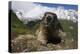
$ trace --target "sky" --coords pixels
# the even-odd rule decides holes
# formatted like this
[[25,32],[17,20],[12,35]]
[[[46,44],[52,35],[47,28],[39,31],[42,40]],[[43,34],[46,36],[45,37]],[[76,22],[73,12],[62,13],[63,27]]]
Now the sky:
[[48,3],[39,3],[35,2],[33,3],[39,4],[43,6],[52,7],[56,7],[63,6],[65,10],[66,8],[67,10],[70,9],[78,10],[78,5],[74,5],[68,4],[60,4]]
[[[68,19],[69,20],[70,19],[76,22],[77,21],[78,13],[78,6],[77,5],[63,4],[59,4],[49,3],[45,3],[33,2],[19,1],[12,1],[12,5],[11,6],[12,10],[16,13],[17,17],[21,20],[23,19],[27,21],[33,20],[36,19],[42,19],[42,17],[43,17],[45,12],[49,12],[56,13],[59,19],[61,18],[64,19]],[[20,14],[21,13],[23,14]]]

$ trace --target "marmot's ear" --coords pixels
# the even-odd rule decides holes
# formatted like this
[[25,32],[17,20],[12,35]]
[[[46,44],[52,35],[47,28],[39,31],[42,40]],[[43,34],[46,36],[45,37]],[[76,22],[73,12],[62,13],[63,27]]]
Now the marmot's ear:
[[57,15],[54,15],[53,20],[53,22],[56,26],[59,22],[57,18]]
[[45,19],[46,15],[46,13],[45,13],[42,19],[42,21]]

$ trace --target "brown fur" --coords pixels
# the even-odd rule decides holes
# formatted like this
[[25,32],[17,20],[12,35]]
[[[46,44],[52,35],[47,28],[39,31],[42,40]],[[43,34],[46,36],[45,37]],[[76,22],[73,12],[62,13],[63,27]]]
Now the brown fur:
[[60,30],[61,31],[63,32],[63,29],[60,23],[57,18],[57,15],[55,13],[47,12],[44,14],[44,16],[41,22],[40,21],[40,26],[37,31],[36,33],[38,37],[37,36],[37,40],[42,42],[42,44],[53,43],[53,44],[57,44],[61,42]]

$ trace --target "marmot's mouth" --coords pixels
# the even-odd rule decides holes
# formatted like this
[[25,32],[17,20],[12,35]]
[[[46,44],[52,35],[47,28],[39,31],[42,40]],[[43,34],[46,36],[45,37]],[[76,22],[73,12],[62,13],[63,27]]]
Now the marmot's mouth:
[[51,16],[47,16],[44,22],[45,24],[45,26],[50,26],[50,23],[51,25],[53,20],[54,20]]
[[50,26],[52,22],[48,22],[44,24],[46,25],[44,26]]

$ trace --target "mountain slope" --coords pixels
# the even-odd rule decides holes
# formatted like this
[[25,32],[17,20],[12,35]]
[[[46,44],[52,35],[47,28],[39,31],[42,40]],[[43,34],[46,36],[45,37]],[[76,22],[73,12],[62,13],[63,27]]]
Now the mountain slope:
[[11,35],[12,39],[17,36],[19,35],[17,34],[25,34],[27,31],[26,27],[23,23],[23,22],[18,19],[16,15],[13,11],[10,11],[11,18],[10,16],[11,20]]

